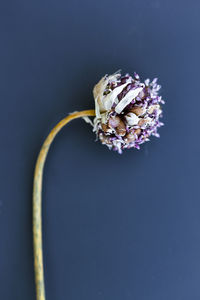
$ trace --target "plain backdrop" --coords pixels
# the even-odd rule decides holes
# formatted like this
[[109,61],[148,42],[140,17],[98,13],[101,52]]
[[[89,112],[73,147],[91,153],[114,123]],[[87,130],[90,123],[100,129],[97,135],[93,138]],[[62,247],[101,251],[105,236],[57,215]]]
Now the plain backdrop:
[[138,72],[142,79],[158,77],[163,97],[166,101],[163,121],[166,126],[160,129],[161,139],[153,138],[139,150],[126,150],[122,156],[110,151],[95,140],[95,136],[90,125],[81,120],[74,121],[60,132],[50,150],[45,168],[43,199],[43,223],[45,276],[47,300],[200,300],[200,177],[199,173],[200,153],[199,121],[200,109],[200,80],[199,76],[200,58],[200,1],[156,0],[102,0],[44,1],[2,0],[0,6],[0,168],[1,172],[0,185],[0,299],[5,300],[35,300],[31,223],[32,187],[33,169],[40,146],[51,128],[62,118],[72,111],[94,108],[92,89],[95,83],[106,73],[112,73],[119,69],[123,72]]

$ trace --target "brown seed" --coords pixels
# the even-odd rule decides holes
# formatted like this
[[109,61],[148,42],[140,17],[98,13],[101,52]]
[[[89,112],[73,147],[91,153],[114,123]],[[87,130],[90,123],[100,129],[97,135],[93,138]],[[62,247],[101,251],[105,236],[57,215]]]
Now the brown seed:
[[121,119],[119,123],[119,124],[116,128],[116,133],[121,136],[124,136],[126,133],[126,127],[123,121]]
[[120,117],[116,116],[111,116],[108,122],[108,126],[111,128],[115,128],[119,125],[121,120]]
[[105,132],[108,132],[109,128],[107,124],[101,123],[102,130]]
[[99,137],[99,139],[100,139],[102,143],[111,144],[113,143],[111,142],[109,137],[103,134],[102,133]]
[[128,141],[131,142],[135,140],[135,134],[138,135],[141,133],[141,129],[137,128],[139,129],[135,129],[134,132],[129,132],[131,133],[126,134],[125,139],[126,137]]
[[139,107],[136,106],[132,108],[131,107],[130,112],[131,112],[138,116],[142,115],[144,113],[144,109],[143,108],[138,106]]
[[129,143],[130,142],[131,142],[135,140],[135,138],[134,134],[130,133],[129,132],[126,136],[126,137]]
[[141,126],[145,125],[148,121],[147,119],[140,119],[140,121],[138,123],[139,126]]
[[139,128],[135,130],[134,133],[138,135],[141,133],[141,128],[140,130]]

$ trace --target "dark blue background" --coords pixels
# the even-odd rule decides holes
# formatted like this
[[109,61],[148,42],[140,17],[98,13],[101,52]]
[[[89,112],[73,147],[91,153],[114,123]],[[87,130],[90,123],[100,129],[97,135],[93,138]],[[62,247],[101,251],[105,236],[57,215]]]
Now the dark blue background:
[[65,1],[6,1],[1,1],[0,16],[1,40],[0,55],[0,97],[1,105],[0,116],[1,150],[0,225],[0,298],[4,300],[35,299],[33,265],[31,218],[32,179],[35,161],[42,142],[52,127],[70,111],[94,108],[92,93],[93,85],[106,73],[112,73],[121,68],[125,72],[137,71],[142,78],[159,76],[163,97],[166,101],[164,112],[165,127],[160,129],[161,139],[152,138],[151,142],[144,145],[141,151],[128,150],[121,156],[94,142],[95,137],[90,126],[81,120],[74,121],[59,134],[50,150],[45,169],[43,203],[45,275],[47,300],[148,300],[200,300],[200,227],[199,156],[200,148],[199,125],[200,103],[199,91],[200,21],[199,15],[200,1],[157,0]]

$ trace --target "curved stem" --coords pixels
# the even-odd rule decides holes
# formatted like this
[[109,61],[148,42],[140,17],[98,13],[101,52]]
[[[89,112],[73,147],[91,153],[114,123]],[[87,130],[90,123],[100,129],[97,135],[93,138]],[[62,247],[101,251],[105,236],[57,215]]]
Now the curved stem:
[[81,117],[91,116],[95,116],[95,110],[86,110],[79,112],[75,112],[69,115],[59,122],[51,131],[44,142],[41,149],[37,159],[34,175],[33,192],[33,235],[34,257],[35,283],[36,283],[36,296],[37,300],[45,300],[45,289],[44,280],[43,261],[42,238],[42,187],[43,171],[45,162],[49,148],[57,133],[68,123],[72,120]]

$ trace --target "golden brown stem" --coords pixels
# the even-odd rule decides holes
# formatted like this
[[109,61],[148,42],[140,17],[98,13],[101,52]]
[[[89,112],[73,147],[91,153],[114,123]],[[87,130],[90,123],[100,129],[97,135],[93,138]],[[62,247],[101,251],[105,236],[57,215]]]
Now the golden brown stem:
[[45,162],[49,148],[55,137],[58,132],[68,123],[72,120],[77,118],[89,116],[95,116],[95,110],[87,110],[79,112],[75,112],[69,115],[59,122],[51,131],[44,142],[38,156],[35,168],[34,176],[33,191],[33,235],[34,257],[35,283],[36,283],[36,300],[45,300],[45,291],[44,278],[43,261],[42,238],[42,187],[43,171]]

